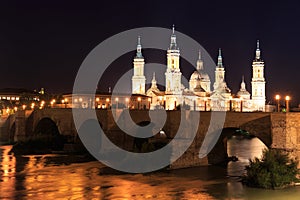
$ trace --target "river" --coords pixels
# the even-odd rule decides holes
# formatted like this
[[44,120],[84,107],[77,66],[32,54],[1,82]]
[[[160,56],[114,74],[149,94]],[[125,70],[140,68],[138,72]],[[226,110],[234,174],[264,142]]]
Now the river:
[[100,163],[96,161],[88,162],[76,162],[81,157],[74,158],[64,155],[36,155],[20,156],[8,155],[11,146],[0,146],[0,199],[28,199],[32,200],[65,199],[112,199],[116,200],[143,199],[160,199],[164,200],[191,199],[248,199],[279,200],[300,199],[300,187],[294,187],[282,190],[265,190],[246,187],[239,182],[239,176],[245,173],[244,168],[250,158],[261,156],[262,149],[266,147],[256,138],[250,140],[246,139],[241,140],[237,139],[232,139],[228,140],[228,154],[237,156],[240,161],[228,163],[227,168],[215,166],[191,168],[187,169],[175,170],[167,172],[155,172],[147,174],[133,174],[103,175],[104,166]]

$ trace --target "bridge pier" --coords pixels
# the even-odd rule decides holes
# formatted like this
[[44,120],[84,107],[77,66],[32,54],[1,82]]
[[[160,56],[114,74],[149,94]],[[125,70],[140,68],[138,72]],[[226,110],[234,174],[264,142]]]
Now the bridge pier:
[[15,113],[15,129],[14,138],[14,142],[19,142],[28,140],[28,138],[26,138],[26,114],[25,110],[22,110]]
[[[292,158],[296,158],[300,159],[300,120],[299,113],[272,113],[271,115],[272,129],[272,143],[271,148],[278,149],[282,150],[289,153]],[[300,164],[299,162],[298,168],[300,168]]]

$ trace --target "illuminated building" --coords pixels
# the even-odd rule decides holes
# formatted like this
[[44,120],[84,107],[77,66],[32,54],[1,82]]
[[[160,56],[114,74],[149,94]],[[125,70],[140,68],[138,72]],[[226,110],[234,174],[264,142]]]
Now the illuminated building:
[[144,58],[141,51],[142,50],[141,39],[140,37],[138,38],[137,55],[134,59],[134,73],[132,79],[132,93],[137,94],[146,95],[152,98],[151,109],[160,109],[172,110],[177,109],[179,105],[187,109],[207,111],[209,110],[218,111],[227,111],[231,110],[236,111],[265,111],[265,103],[266,99],[265,92],[264,63],[261,58],[261,54],[259,46],[259,41],[257,41],[257,47],[254,61],[252,62],[253,73],[251,85],[252,85],[252,99],[250,94],[246,89],[244,78],[242,80],[240,89],[236,95],[232,94],[225,80],[225,69],[223,65],[223,61],[221,49],[219,49],[218,61],[215,70],[215,81],[213,85],[213,89],[211,92],[211,83],[209,75],[204,70],[204,64],[201,58],[201,53],[200,51],[196,66],[196,70],[192,74],[189,81],[189,88],[187,88],[181,83],[180,58],[180,52],[176,40],[175,30],[173,25],[170,45],[167,51],[167,68],[165,74],[165,91],[160,91],[156,85],[155,74],[153,75],[151,87],[145,92],[145,88],[144,63]]

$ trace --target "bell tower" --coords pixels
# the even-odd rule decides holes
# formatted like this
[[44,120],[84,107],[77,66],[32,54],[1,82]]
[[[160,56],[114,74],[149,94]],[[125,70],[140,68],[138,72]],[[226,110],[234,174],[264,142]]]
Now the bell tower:
[[171,41],[170,46],[167,51],[167,69],[165,73],[166,81],[166,94],[179,94],[181,91],[181,74],[180,70],[179,65],[180,52],[178,47],[177,46],[176,40],[175,29],[174,24],[172,30]]
[[261,111],[265,111],[265,103],[266,99],[265,92],[265,84],[266,84],[264,76],[264,62],[261,58],[261,53],[259,45],[259,39],[257,42],[257,47],[255,57],[252,64],[253,73],[251,85],[252,85],[252,97],[254,110]]
[[219,50],[218,61],[215,71],[215,77],[214,90],[217,90],[225,80],[224,81],[225,77],[225,71],[223,65],[221,50],[221,47]]
[[145,85],[146,79],[144,75],[144,66],[145,62],[144,61],[144,56],[143,58],[142,53],[141,49],[142,49],[141,43],[141,39],[139,35],[138,40],[136,55],[133,62],[134,68],[134,73],[132,79],[132,94],[145,94]]

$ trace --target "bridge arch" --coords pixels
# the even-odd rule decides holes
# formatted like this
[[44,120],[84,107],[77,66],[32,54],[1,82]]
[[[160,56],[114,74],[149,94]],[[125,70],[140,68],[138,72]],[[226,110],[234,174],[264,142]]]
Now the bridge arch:
[[243,130],[239,127],[225,127],[227,128],[223,128],[220,136],[217,142],[211,151],[207,156],[209,165],[210,164],[218,164],[228,160],[227,145],[227,140],[231,137],[236,134],[240,134],[239,133],[235,131],[239,130],[246,131],[250,133],[250,136],[255,137],[257,138],[269,148],[271,147],[271,134],[267,134],[262,131],[261,133],[257,132],[250,132],[247,130]]
[[[133,142],[133,150],[136,151],[140,152],[144,151],[143,148],[143,146],[147,145],[148,147],[149,143],[149,138],[144,138],[134,137]],[[139,121],[141,122],[137,123],[138,126],[143,127],[144,127],[148,125],[152,123],[149,121]],[[138,130],[132,130],[137,133],[136,136],[139,136],[139,132],[141,131]]]
[[64,143],[64,139],[60,132],[59,131],[57,124],[52,119],[48,117],[43,117],[45,118],[40,119],[37,123],[33,130],[33,133],[31,138],[34,140],[39,140],[46,144],[46,146],[52,149],[57,150],[61,150],[63,147]]
[[33,130],[33,134],[38,134],[55,135],[60,135],[60,133],[58,129],[58,127],[55,121],[49,117],[44,117],[39,120],[38,121],[36,125]]

